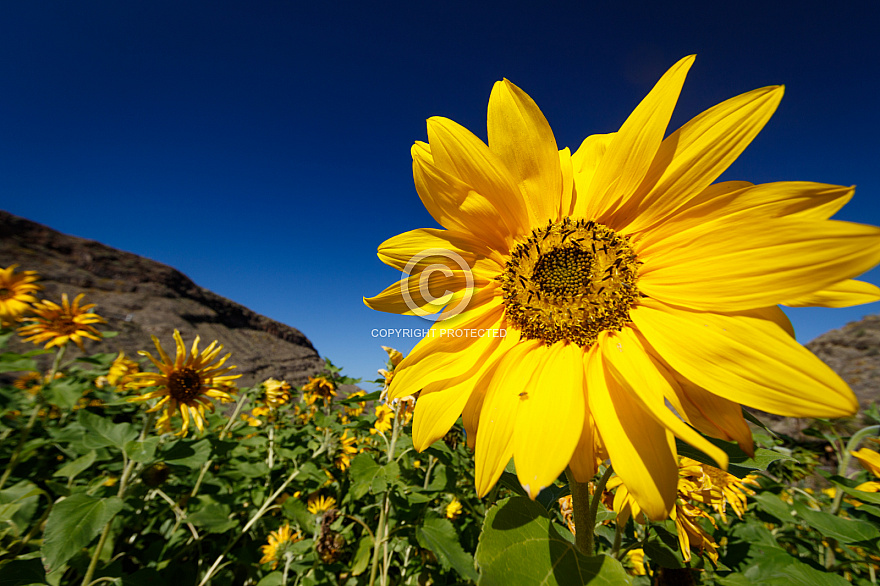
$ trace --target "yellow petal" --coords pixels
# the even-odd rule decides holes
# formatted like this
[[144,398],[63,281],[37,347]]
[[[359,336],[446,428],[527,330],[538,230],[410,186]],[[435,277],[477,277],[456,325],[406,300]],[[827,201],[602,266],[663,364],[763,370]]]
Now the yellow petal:
[[712,457],[721,469],[727,469],[728,458],[725,452],[704,438],[675,415],[666,405],[667,397],[676,396],[675,383],[670,374],[662,372],[663,367],[652,359],[639,335],[630,328],[625,328],[618,332],[602,332],[596,342],[606,364],[606,371],[611,373],[619,387],[640,403],[640,407],[661,425],[681,439]]
[[820,290],[867,271],[880,262],[880,228],[832,220],[821,221],[781,218],[758,221],[739,222],[722,218],[668,237],[654,245],[638,249],[639,258],[644,261],[638,286],[642,293],[665,302],[694,309],[731,311],[770,306]]
[[582,433],[585,414],[583,351],[579,346],[560,341],[548,349],[546,359],[528,391],[520,391],[513,441],[513,451],[518,479],[533,500],[540,491],[554,482],[569,463]]
[[859,449],[861,450],[849,452],[856,457],[862,466],[876,476],[880,477],[880,453],[864,448]]
[[523,195],[528,213],[529,229],[544,224],[550,219],[556,220],[562,192],[562,179],[558,149],[553,133],[548,122],[534,101],[516,85],[505,79],[495,83],[489,99],[487,122],[489,147],[507,167]]
[[599,164],[586,192],[582,193],[578,185],[579,205],[584,197],[584,217],[596,218],[602,221],[619,207],[622,202],[631,197],[644,178],[660,146],[686,76],[694,60],[694,56],[688,56],[676,63],[664,74],[651,91],[634,110],[614,136]]
[[480,379],[493,363],[505,355],[517,342],[512,336],[492,340],[487,348],[471,348],[467,352],[482,352],[470,369],[458,377],[439,381],[428,384],[420,392],[415,406],[412,435],[415,449],[420,452],[430,446],[433,442],[447,434],[461,414],[466,404],[475,390]]
[[402,271],[407,271],[411,274],[418,272],[431,264],[441,264],[457,272],[469,270],[484,278],[493,279],[503,268],[505,261],[501,255],[491,250],[477,237],[447,230],[425,229],[416,229],[395,236],[382,243],[378,249],[378,257],[386,264]]
[[427,210],[438,223],[445,228],[466,233],[479,234],[488,245],[497,250],[509,251],[512,234],[507,225],[505,219],[495,206],[484,196],[478,193],[470,186],[454,176],[439,169],[434,164],[419,158],[420,150],[414,147],[412,151],[413,155],[413,173],[416,190]]
[[630,317],[655,351],[673,368],[699,387],[730,400],[772,413],[794,417],[836,417],[852,415],[858,410],[858,403],[851,390],[833,371],[773,322],[746,314],[719,314],[691,311],[673,307],[651,299],[644,299],[630,313]]
[[584,407],[585,411],[581,433],[576,447],[569,463],[569,466],[574,477],[577,482],[586,482],[592,479],[595,475],[597,471],[597,456],[595,448],[597,437],[596,425],[590,413],[588,402]]
[[500,298],[494,298],[491,302],[477,309],[465,312],[454,318],[435,324],[426,335],[397,367],[388,394],[391,399],[412,395],[433,382],[455,378],[469,371],[485,352],[500,341],[502,307]]
[[791,307],[805,307],[816,306],[838,308],[851,306],[880,301],[880,288],[873,284],[856,280],[847,280],[832,285],[822,290],[785,301],[784,304]]
[[449,119],[440,117],[433,117],[428,120],[427,127],[431,152],[434,163],[438,168],[461,180],[465,184],[484,197],[501,213],[510,232],[516,236],[526,232],[528,219],[526,206],[519,189],[505,164],[485,143],[464,127]]
[[493,377],[489,384],[481,411],[479,427],[476,436],[475,471],[477,492],[480,497],[484,496],[497,481],[511,457],[513,452],[512,439],[521,392],[528,392],[532,390],[536,373],[541,363],[546,357],[547,351],[540,341],[532,340],[518,344],[501,359]]
[[586,358],[586,369],[589,405],[616,474],[620,477],[633,497],[652,520],[661,520],[667,518],[674,505],[678,476],[676,453],[673,436],[641,407],[640,402],[618,384],[604,363],[603,353],[594,347]]
[[[465,306],[470,307],[470,301],[481,291],[489,291],[492,287],[485,287],[487,281],[482,279],[478,281],[475,275],[451,269],[442,265],[433,265],[398,280],[374,297],[364,299],[364,303],[372,309],[392,313],[423,316],[434,314],[446,307],[452,310],[465,295],[469,296]],[[475,288],[483,286],[480,291]],[[462,295],[455,296],[456,292]]]
[[615,227],[629,226],[628,231],[637,232],[666,217],[711,184],[741,153],[760,131],[772,115],[782,97],[783,89],[780,85],[755,90],[730,99],[707,110],[690,121],[663,141],[644,180],[630,201],[633,205],[628,212],[630,222],[622,221]]
[[566,217],[571,216],[574,199],[573,167],[570,150],[567,147],[559,151],[560,165],[562,176],[562,192],[560,202],[558,217]]

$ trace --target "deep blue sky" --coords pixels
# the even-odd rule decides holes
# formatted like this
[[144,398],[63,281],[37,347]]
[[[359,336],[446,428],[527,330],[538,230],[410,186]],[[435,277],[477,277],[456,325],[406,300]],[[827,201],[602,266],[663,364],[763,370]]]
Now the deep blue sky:
[[[667,68],[684,55],[697,54],[670,129],[728,97],[765,85],[785,83],[787,92],[774,118],[723,178],[754,181],[805,180],[857,185],[856,197],[837,217],[880,225],[880,47],[876,40],[880,9],[876,1],[715,3],[605,2],[469,2],[445,1],[300,3],[287,1],[121,1],[54,2],[33,0],[0,4],[0,208],[71,234],[89,238],[175,266],[202,286],[303,331],[320,351],[353,375],[372,379],[385,358],[381,343],[409,351],[416,339],[373,339],[372,328],[428,327],[422,319],[375,313],[364,306],[360,296],[376,294],[400,275],[377,260],[374,250],[382,240],[409,229],[435,226],[412,188],[410,145],[426,138],[424,120],[434,114],[450,117],[485,138],[485,110],[493,82],[506,76],[533,96],[549,120],[560,146],[576,148],[587,134],[614,131]],[[845,310],[803,309],[792,314],[801,342],[880,309],[875,304]],[[866,278],[880,283],[880,270]]]

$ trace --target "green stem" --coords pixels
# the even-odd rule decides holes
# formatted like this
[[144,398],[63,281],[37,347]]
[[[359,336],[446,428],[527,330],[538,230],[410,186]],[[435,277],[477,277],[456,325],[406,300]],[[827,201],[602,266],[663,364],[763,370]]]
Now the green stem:
[[[390,491],[386,491],[384,495],[383,502],[377,527],[370,573],[369,586],[374,586],[378,568],[380,550],[385,542],[386,530],[387,514],[390,508]],[[394,459],[394,452],[399,433],[400,423],[399,425],[401,407],[404,403],[400,400],[395,408],[391,439],[388,444],[386,461],[389,463]]]
[[[851,437],[844,450],[838,468],[838,475],[845,477],[851,460],[851,451],[855,450],[863,439],[869,435],[880,433],[880,425],[865,427]],[[836,515],[840,510],[844,493],[842,490],[837,490],[830,510],[831,514]]]
[[[108,521],[104,527],[95,550],[90,561],[87,571],[82,582],[82,586],[88,586],[91,584],[100,556],[110,532],[116,515],[114,515]],[[124,465],[117,492],[117,498],[124,499],[125,494],[128,487],[129,478],[136,464],[135,460],[127,458],[123,451]],[[149,429],[152,427],[156,416],[155,412],[145,414],[144,420],[144,424],[139,435],[138,441],[143,442]]]
[[595,521],[598,509],[598,505],[608,479],[611,475],[613,469],[609,466],[605,471],[597,484],[592,501],[590,500],[589,482],[577,482],[569,469],[566,470],[572,497],[573,514],[576,532],[575,537],[575,543],[578,550],[585,555],[594,556],[594,537]]
[[[35,404],[32,412],[26,425],[21,432],[18,443],[3,474],[0,478],[0,490],[2,490],[11,474],[13,470],[19,462],[22,450],[37,419],[41,408],[43,404],[42,394],[38,393],[36,397]],[[48,380],[45,384],[50,384],[54,379],[55,374],[66,349],[66,346],[60,346],[57,350],[53,363],[48,376]]]
[[272,503],[276,500],[287,487],[299,474],[300,470],[296,468],[285,481],[264,503],[235,538],[230,541],[209,569],[199,584],[199,586],[203,586],[208,583],[210,579],[226,555],[238,541],[241,537],[247,533],[250,529],[263,515],[270,507]]

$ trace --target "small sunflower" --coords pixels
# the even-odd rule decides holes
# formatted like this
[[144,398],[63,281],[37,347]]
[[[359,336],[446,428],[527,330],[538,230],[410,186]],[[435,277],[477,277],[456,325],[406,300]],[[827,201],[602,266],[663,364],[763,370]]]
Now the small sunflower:
[[302,386],[303,397],[309,405],[313,404],[319,399],[323,399],[325,405],[329,404],[332,398],[336,396],[336,389],[334,384],[324,375],[309,376],[309,382]]
[[307,506],[307,511],[313,514],[318,514],[328,510],[333,509],[336,505],[336,500],[332,497],[325,497],[321,495],[313,495],[308,499]]
[[394,414],[393,410],[387,404],[380,404],[375,409],[375,414],[377,419],[370,431],[371,434],[388,432],[392,427],[392,422]]
[[33,271],[26,271],[13,274],[18,265],[14,264],[4,269],[0,269],[0,326],[11,326],[22,316],[32,309],[30,304],[37,302],[37,298],[32,294],[43,288],[35,283],[40,277]]
[[339,454],[335,462],[337,468],[343,471],[350,467],[351,463],[351,458],[359,452],[358,448],[355,445],[357,438],[355,437],[348,437],[346,429],[340,439]]
[[672,66],[615,133],[588,136],[576,151],[560,147],[546,118],[532,98],[507,79],[496,83],[489,98],[487,143],[454,121],[436,116],[427,121],[427,142],[417,141],[411,151],[416,192],[441,229],[415,229],[381,243],[379,259],[407,274],[374,297],[363,300],[372,309],[413,316],[441,312],[432,329],[395,368],[389,400],[419,393],[413,427],[413,445],[420,452],[442,437],[461,416],[469,438],[475,437],[475,479],[479,496],[487,495],[513,456],[519,481],[533,499],[569,466],[576,482],[587,483],[596,473],[594,446],[600,443],[649,518],[666,519],[676,504],[677,437],[703,451],[725,469],[728,455],[696,432],[734,441],[751,454],[754,444],[740,404],[791,417],[840,417],[855,414],[859,404],[846,382],[795,340],[791,325],[778,305],[843,307],[880,300],[880,287],[852,279],[880,263],[880,228],[830,219],[853,195],[852,187],[793,181],[755,185],[745,181],[715,182],[765,126],[783,96],[782,86],[760,88],[719,103],[667,135],[667,127],[694,57],[689,55]]
[[289,401],[291,397],[291,385],[285,381],[280,381],[270,377],[261,384],[265,390],[264,401],[267,406],[272,409],[276,409]]
[[185,436],[188,431],[191,417],[200,433],[204,430],[205,410],[213,411],[214,405],[210,399],[233,401],[228,391],[232,391],[231,382],[242,375],[227,375],[235,366],[222,367],[231,354],[217,360],[223,346],[214,341],[199,354],[198,349],[200,339],[197,335],[188,356],[178,329],[173,334],[176,345],[176,359],[172,361],[162,347],[157,337],[151,336],[161,360],[157,360],[147,351],[138,351],[145,356],[159,369],[159,373],[142,372],[131,375],[128,379],[131,388],[159,387],[157,389],[128,399],[131,403],[162,397],[148,412],[158,411],[164,407],[165,411],[157,422],[157,429],[168,432],[171,428],[171,416],[179,410],[183,421],[182,428],[176,435]]
[[[344,405],[344,411],[348,417],[359,417],[364,411],[366,404],[365,402],[356,402],[356,403]],[[347,398],[351,399],[364,396],[365,392],[361,390],[350,393]]]
[[643,576],[647,574],[646,566],[644,562],[645,558],[644,550],[640,548],[627,551],[625,564],[627,568],[627,572],[631,575],[638,576]]
[[128,376],[140,372],[140,366],[137,362],[126,357],[125,353],[121,351],[112,363],[106,376],[101,376],[94,382],[99,389],[105,385],[113,386],[118,393],[129,389],[126,382]]
[[16,388],[27,392],[31,395],[36,395],[41,390],[44,380],[44,376],[40,373],[35,371],[31,371],[23,374],[16,378],[12,385]]
[[445,515],[447,519],[454,520],[458,518],[462,511],[462,506],[460,502],[457,498],[453,497],[450,503],[446,506],[445,511]]
[[91,311],[95,307],[94,303],[80,306],[80,302],[84,296],[82,293],[76,296],[72,304],[69,302],[66,292],[62,296],[62,306],[46,299],[38,301],[32,305],[34,315],[27,319],[31,322],[18,329],[19,335],[29,341],[39,345],[46,341],[45,348],[65,346],[71,340],[83,351],[83,337],[100,342],[102,334],[91,324],[106,323],[104,319]]
[[279,563],[283,558],[289,546],[302,540],[301,532],[293,532],[289,524],[286,524],[275,531],[270,532],[266,545],[261,546],[261,552],[263,556],[260,561],[260,564],[272,564],[272,569],[275,570]]

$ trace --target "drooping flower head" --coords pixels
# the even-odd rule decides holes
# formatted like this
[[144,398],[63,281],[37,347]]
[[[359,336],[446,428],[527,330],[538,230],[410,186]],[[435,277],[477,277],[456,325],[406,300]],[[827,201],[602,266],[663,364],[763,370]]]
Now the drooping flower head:
[[303,396],[307,404],[311,405],[315,403],[318,399],[322,399],[325,405],[328,405],[332,398],[336,396],[336,388],[333,382],[323,375],[309,376],[309,382],[302,386]]
[[[532,98],[508,80],[495,83],[488,104],[488,144],[455,122],[439,117],[428,119],[428,141],[412,148],[414,184],[423,204],[443,229],[416,229],[380,244],[380,260],[408,274],[365,304],[375,309],[412,315],[443,311],[444,316],[396,368],[388,398],[419,394],[413,429],[414,445],[420,451],[445,434],[460,416],[476,449],[476,483],[479,494],[485,495],[513,456],[520,481],[533,498],[569,465],[576,481],[586,482],[596,473],[596,447],[604,446],[615,470],[651,519],[664,519],[673,511],[677,490],[676,436],[727,466],[726,455],[694,430],[739,443],[747,453],[753,450],[751,435],[740,404],[789,417],[835,417],[853,414],[859,406],[848,385],[794,339],[790,323],[777,305],[846,306],[880,299],[880,288],[851,279],[880,262],[880,229],[828,219],[852,197],[853,188],[806,182],[751,183],[733,180],[713,184],[766,124],[784,94],[780,85],[753,90],[712,107],[663,138],[693,56],[675,63],[615,133],[588,136],[576,151],[559,150],[549,124]],[[448,308],[432,303],[446,291],[453,293]],[[460,298],[467,306],[448,311]]]
[[266,545],[261,546],[262,557],[259,564],[271,564],[273,571],[278,565],[279,561],[283,560],[285,554],[289,546],[303,539],[299,531],[294,532],[288,523],[277,530],[270,532]]
[[223,366],[230,354],[218,359],[223,347],[215,341],[202,351],[198,350],[200,339],[197,335],[188,354],[179,331],[175,330],[173,335],[176,346],[176,356],[174,361],[167,355],[156,336],[152,338],[159,356],[158,360],[146,351],[138,351],[145,356],[159,369],[159,373],[142,372],[131,375],[127,380],[130,388],[137,389],[149,387],[158,388],[127,400],[133,402],[160,399],[148,412],[166,409],[157,422],[157,428],[166,431],[171,431],[171,419],[178,411],[182,418],[182,426],[177,435],[186,436],[192,419],[200,433],[205,429],[205,413],[214,409],[212,398],[227,402],[234,400],[230,394],[234,388],[230,384],[242,375],[227,375],[235,366]]
[[292,395],[291,390],[291,385],[285,381],[280,381],[273,378],[269,378],[262,383],[265,392],[264,401],[267,406],[272,409],[276,409],[289,401]]
[[[874,451],[867,448],[861,448],[860,450],[850,452],[857,459],[864,469],[873,474],[876,478],[880,479],[880,453]],[[880,491],[880,481],[868,481],[857,486],[856,489],[866,492],[876,492]]]
[[357,438],[353,436],[348,438],[348,431],[347,429],[339,439],[339,445],[335,464],[337,468],[343,471],[350,467],[352,457],[358,453],[359,451],[356,445]]
[[38,300],[33,294],[43,288],[34,282],[39,281],[39,275],[34,271],[25,271],[15,274],[14,272],[18,265],[14,264],[6,268],[0,268],[0,326],[12,326],[22,316],[31,311],[31,305]]
[[19,335],[28,341],[38,345],[46,342],[45,348],[65,346],[69,341],[73,341],[84,352],[83,339],[86,338],[97,341],[101,341],[101,333],[91,324],[106,323],[104,319],[90,310],[95,307],[95,303],[79,306],[84,294],[77,295],[71,305],[66,293],[63,293],[61,306],[49,300],[39,300],[32,305],[33,315],[28,318],[29,323],[18,329]]

